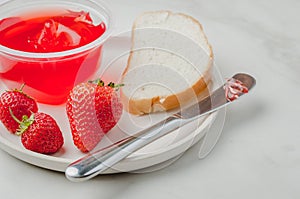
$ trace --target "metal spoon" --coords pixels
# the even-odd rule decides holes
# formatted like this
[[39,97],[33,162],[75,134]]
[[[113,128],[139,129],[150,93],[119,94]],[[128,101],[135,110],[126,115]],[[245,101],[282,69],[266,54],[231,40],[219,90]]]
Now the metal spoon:
[[[247,74],[240,73],[235,75],[221,87],[216,90],[210,95],[199,102],[170,116],[166,119],[150,127],[139,132],[133,136],[128,137],[112,145],[105,148],[89,154],[69,165],[65,172],[67,178],[72,181],[78,182],[87,180],[97,175],[105,172],[105,171],[142,147],[167,134],[199,118],[204,115],[215,111],[225,106],[254,87],[256,82],[254,78]],[[233,81],[237,84],[232,84]]]

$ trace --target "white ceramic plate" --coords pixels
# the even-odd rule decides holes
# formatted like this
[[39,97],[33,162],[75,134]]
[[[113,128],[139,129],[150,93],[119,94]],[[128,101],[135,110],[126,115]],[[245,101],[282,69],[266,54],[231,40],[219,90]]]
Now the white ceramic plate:
[[[175,131],[157,140],[135,152],[119,163],[113,168],[109,169],[106,173],[114,173],[134,171],[163,163],[171,160],[184,152],[201,139],[209,129],[215,118],[217,113],[205,116],[200,119],[182,127]],[[66,114],[64,105],[56,106],[52,106],[43,104],[39,104],[39,108],[40,112],[44,112],[50,114],[55,118],[63,133],[65,143],[62,149],[58,152],[52,155],[45,155],[36,153],[25,149],[21,143],[19,137],[8,132],[1,122],[0,126],[0,147],[5,151],[15,157],[28,163],[47,169],[64,172],[67,166],[74,161],[85,155],[79,151],[73,144],[70,130]],[[114,81],[118,81],[123,71],[126,64],[130,42],[130,37],[116,37],[105,45],[102,65],[110,67],[102,67],[97,74],[105,74],[104,80],[107,79]],[[131,134],[154,123],[164,119],[171,113],[164,113],[152,114],[140,117],[134,116],[124,112],[118,124],[98,145],[96,149],[106,146],[119,139],[124,137],[124,133],[120,133],[120,128],[124,132]],[[4,92],[5,86],[0,80],[0,93]]]

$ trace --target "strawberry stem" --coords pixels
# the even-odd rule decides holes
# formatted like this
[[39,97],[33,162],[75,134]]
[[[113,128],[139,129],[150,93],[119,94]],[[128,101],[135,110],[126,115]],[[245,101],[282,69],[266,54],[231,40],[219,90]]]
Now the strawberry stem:
[[25,132],[28,128],[34,121],[34,114],[33,112],[29,118],[28,117],[27,115],[23,115],[22,120],[21,122],[13,113],[10,107],[9,106],[9,110],[10,114],[15,121],[19,124],[19,127],[15,133],[15,134],[19,136]]
[[20,88],[19,91],[22,92],[23,92],[23,88],[25,87],[25,83],[23,83]]
[[9,111],[12,118],[19,124],[21,124],[21,122],[13,113],[10,107],[9,106]]
[[115,87],[115,83],[111,82],[107,85],[110,87],[114,88]]
[[118,89],[122,87],[123,86],[125,85],[123,84],[116,84],[112,82],[111,82],[107,85],[110,87],[114,88],[116,90],[120,90]]
[[19,128],[16,133],[16,135],[20,136],[21,135],[25,132],[34,121],[34,113],[32,113],[29,118],[27,117],[29,116],[25,115],[22,117],[22,121],[19,126]]
[[27,97],[31,99],[35,100],[35,99],[23,92],[23,88],[25,87],[26,83],[23,83],[20,87],[20,89],[14,88],[12,91],[21,93]]
[[18,92],[23,93],[23,88],[25,87],[25,83],[21,84],[21,85],[19,89],[15,88],[14,87],[13,91],[17,91]]
[[[95,79],[97,80],[92,80],[88,81],[89,83],[96,84],[99,86],[105,86],[104,80],[103,82],[101,79]],[[125,85],[123,84],[116,84],[112,82],[111,82],[106,85],[113,88],[115,88],[117,90],[121,87]]]
[[92,80],[88,81],[89,83],[96,84],[99,86],[104,86],[105,84],[103,83],[105,82],[100,79],[95,79],[97,80]]

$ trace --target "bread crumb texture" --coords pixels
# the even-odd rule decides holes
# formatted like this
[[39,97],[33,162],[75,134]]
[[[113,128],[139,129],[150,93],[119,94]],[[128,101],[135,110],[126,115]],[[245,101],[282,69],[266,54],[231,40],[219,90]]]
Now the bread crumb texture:
[[132,35],[132,46],[126,69],[123,75],[122,81],[125,85],[121,90],[121,94],[124,105],[128,112],[139,115],[152,112],[169,110],[177,107],[195,99],[206,88],[207,84],[211,79],[211,69],[213,58],[212,50],[202,29],[201,24],[191,17],[184,14],[172,13],[168,11],[158,11],[154,12],[148,12],[143,14],[137,18],[133,26]]

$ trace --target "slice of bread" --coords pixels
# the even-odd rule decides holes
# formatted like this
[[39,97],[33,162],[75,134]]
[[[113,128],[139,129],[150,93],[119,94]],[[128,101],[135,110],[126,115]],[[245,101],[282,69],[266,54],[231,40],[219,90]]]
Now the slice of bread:
[[132,44],[127,66],[123,74],[122,81],[125,85],[121,90],[121,96],[126,110],[131,113],[139,115],[159,111],[164,111],[176,108],[196,98],[202,92],[206,89],[208,83],[211,79],[211,70],[213,58],[213,54],[212,49],[208,42],[201,25],[198,21],[188,15],[166,11],[156,11],[144,13],[135,20],[132,31]]

